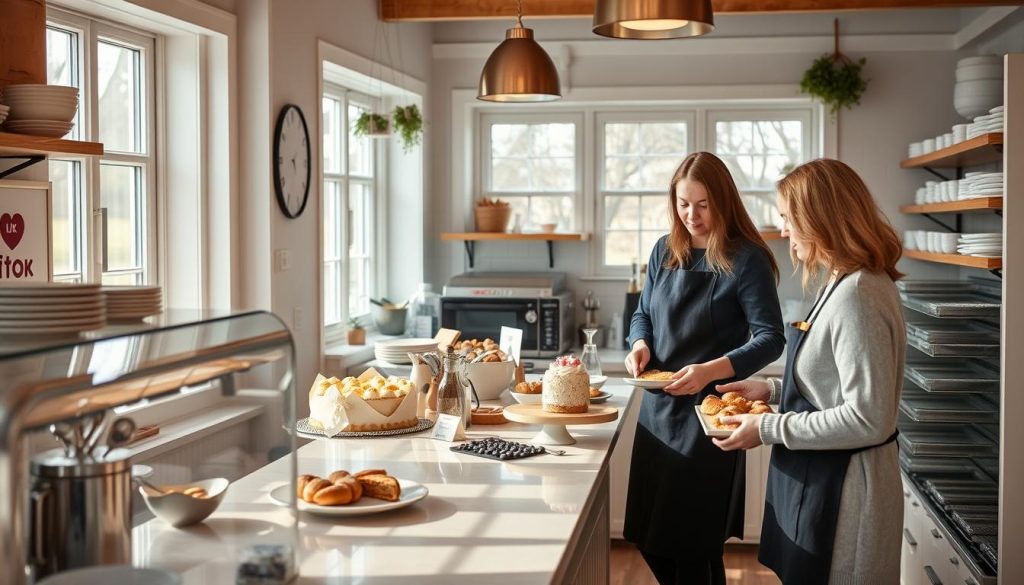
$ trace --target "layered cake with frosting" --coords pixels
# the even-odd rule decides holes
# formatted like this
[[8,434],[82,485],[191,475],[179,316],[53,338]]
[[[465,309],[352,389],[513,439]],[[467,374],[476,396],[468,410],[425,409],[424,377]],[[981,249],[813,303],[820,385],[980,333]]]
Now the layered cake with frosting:
[[359,377],[329,378],[318,375],[309,393],[310,425],[331,437],[339,432],[378,431],[414,427],[417,423],[416,411],[417,399],[410,380],[393,376],[385,377],[371,369]]
[[587,412],[589,407],[589,376],[579,359],[572,355],[560,357],[553,361],[543,376],[542,393],[542,410],[546,412],[575,414]]

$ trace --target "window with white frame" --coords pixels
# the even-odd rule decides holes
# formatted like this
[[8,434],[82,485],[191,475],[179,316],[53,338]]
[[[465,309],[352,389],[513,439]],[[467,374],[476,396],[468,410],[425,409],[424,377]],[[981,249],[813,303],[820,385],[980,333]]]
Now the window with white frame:
[[671,177],[681,160],[692,151],[693,115],[684,113],[666,114],[627,114],[599,114],[597,126],[601,147],[597,223],[601,228],[598,239],[601,243],[602,265],[612,267],[623,267],[646,259],[657,240],[668,231],[670,224],[667,194]]
[[104,156],[87,158],[63,157],[49,159],[49,173],[53,188],[53,280],[110,284],[144,284],[156,281],[155,184],[154,35],[63,12],[48,15],[47,42],[48,83],[80,87],[80,103],[70,138],[104,143]]
[[508,202],[521,227],[525,230],[537,229],[541,224],[556,224],[559,231],[575,230],[580,224],[580,198],[582,191],[582,118],[577,114],[554,114],[550,115],[517,115],[485,116],[482,122],[482,159],[486,162],[482,165],[480,197],[501,198]]
[[362,113],[380,111],[380,100],[329,83],[325,87],[322,101],[323,115],[323,219],[324,223],[323,278],[323,319],[328,338],[337,338],[342,332],[345,323],[352,318],[362,319],[364,326],[369,310],[370,299],[376,290],[376,211],[379,201],[379,180],[382,170],[378,142],[366,136],[356,136],[354,130],[356,121]]

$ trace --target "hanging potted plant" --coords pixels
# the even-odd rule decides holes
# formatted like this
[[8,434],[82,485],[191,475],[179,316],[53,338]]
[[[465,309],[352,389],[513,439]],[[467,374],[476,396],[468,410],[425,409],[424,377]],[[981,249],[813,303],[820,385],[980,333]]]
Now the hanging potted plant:
[[386,116],[370,112],[363,112],[357,119],[355,123],[354,132],[356,136],[385,137],[389,135],[389,122]]
[[838,20],[834,20],[835,51],[831,54],[823,55],[814,61],[811,67],[805,72],[800,84],[801,91],[821,100],[828,107],[833,116],[843,107],[849,108],[858,103],[867,86],[867,80],[861,77],[862,68],[866,62],[864,58],[854,61],[839,52],[838,29]]
[[396,106],[392,115],[392,120],[394,128],[402,138],[404,151],[409,152],[415,146],[421,142],[423,130],[423,121],[418,107],[415,104],[403,107],[401,106]]

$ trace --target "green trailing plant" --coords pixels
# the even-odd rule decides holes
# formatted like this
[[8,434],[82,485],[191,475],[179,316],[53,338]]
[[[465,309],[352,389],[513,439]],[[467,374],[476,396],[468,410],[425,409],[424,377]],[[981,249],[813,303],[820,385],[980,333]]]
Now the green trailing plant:
[[358,317],[350,317],[347,322],[349,329],[356,330],[364,328],[360,321]]
[[867,60],[864,58],[854,61],[837,52],[830,55],[824,55],[814,61],[811,67],[805,72],[800,85],[801,91],[821,100],[834,116],[842,107],[849,108],[859,103],[868,83],[861,75],[862,69]]
[[423,121],[419,110],[417,106],[414,104],[404,107],[400,106],[396,106],[392,115],[392,121],[395,129],[400,135],[402,139],[405,152],[409,152],[413,147],[419,144],[422,138],[423,128]]
[[387,134],[389,130],[389,122],[386,116],[369,112],[363,112],[356,121],[354,131],[357,136]]

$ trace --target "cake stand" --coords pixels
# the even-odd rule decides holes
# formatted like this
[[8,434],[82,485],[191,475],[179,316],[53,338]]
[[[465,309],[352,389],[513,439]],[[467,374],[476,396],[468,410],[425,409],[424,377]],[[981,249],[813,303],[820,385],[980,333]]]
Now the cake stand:
[[543,424],[541,431],[531,439],[531,442],[542,445],[568,445],[575,444],[576,440],[567,432],[566,425],[583,425],[603,423],[613,421],[618,418],[618,409],[612,406],[596,405],[590,405],[588,412],[576,414],[546,412],[542,410],[543,404],[517,404],[504,407],[505,418],[511,421],[527,424]]

